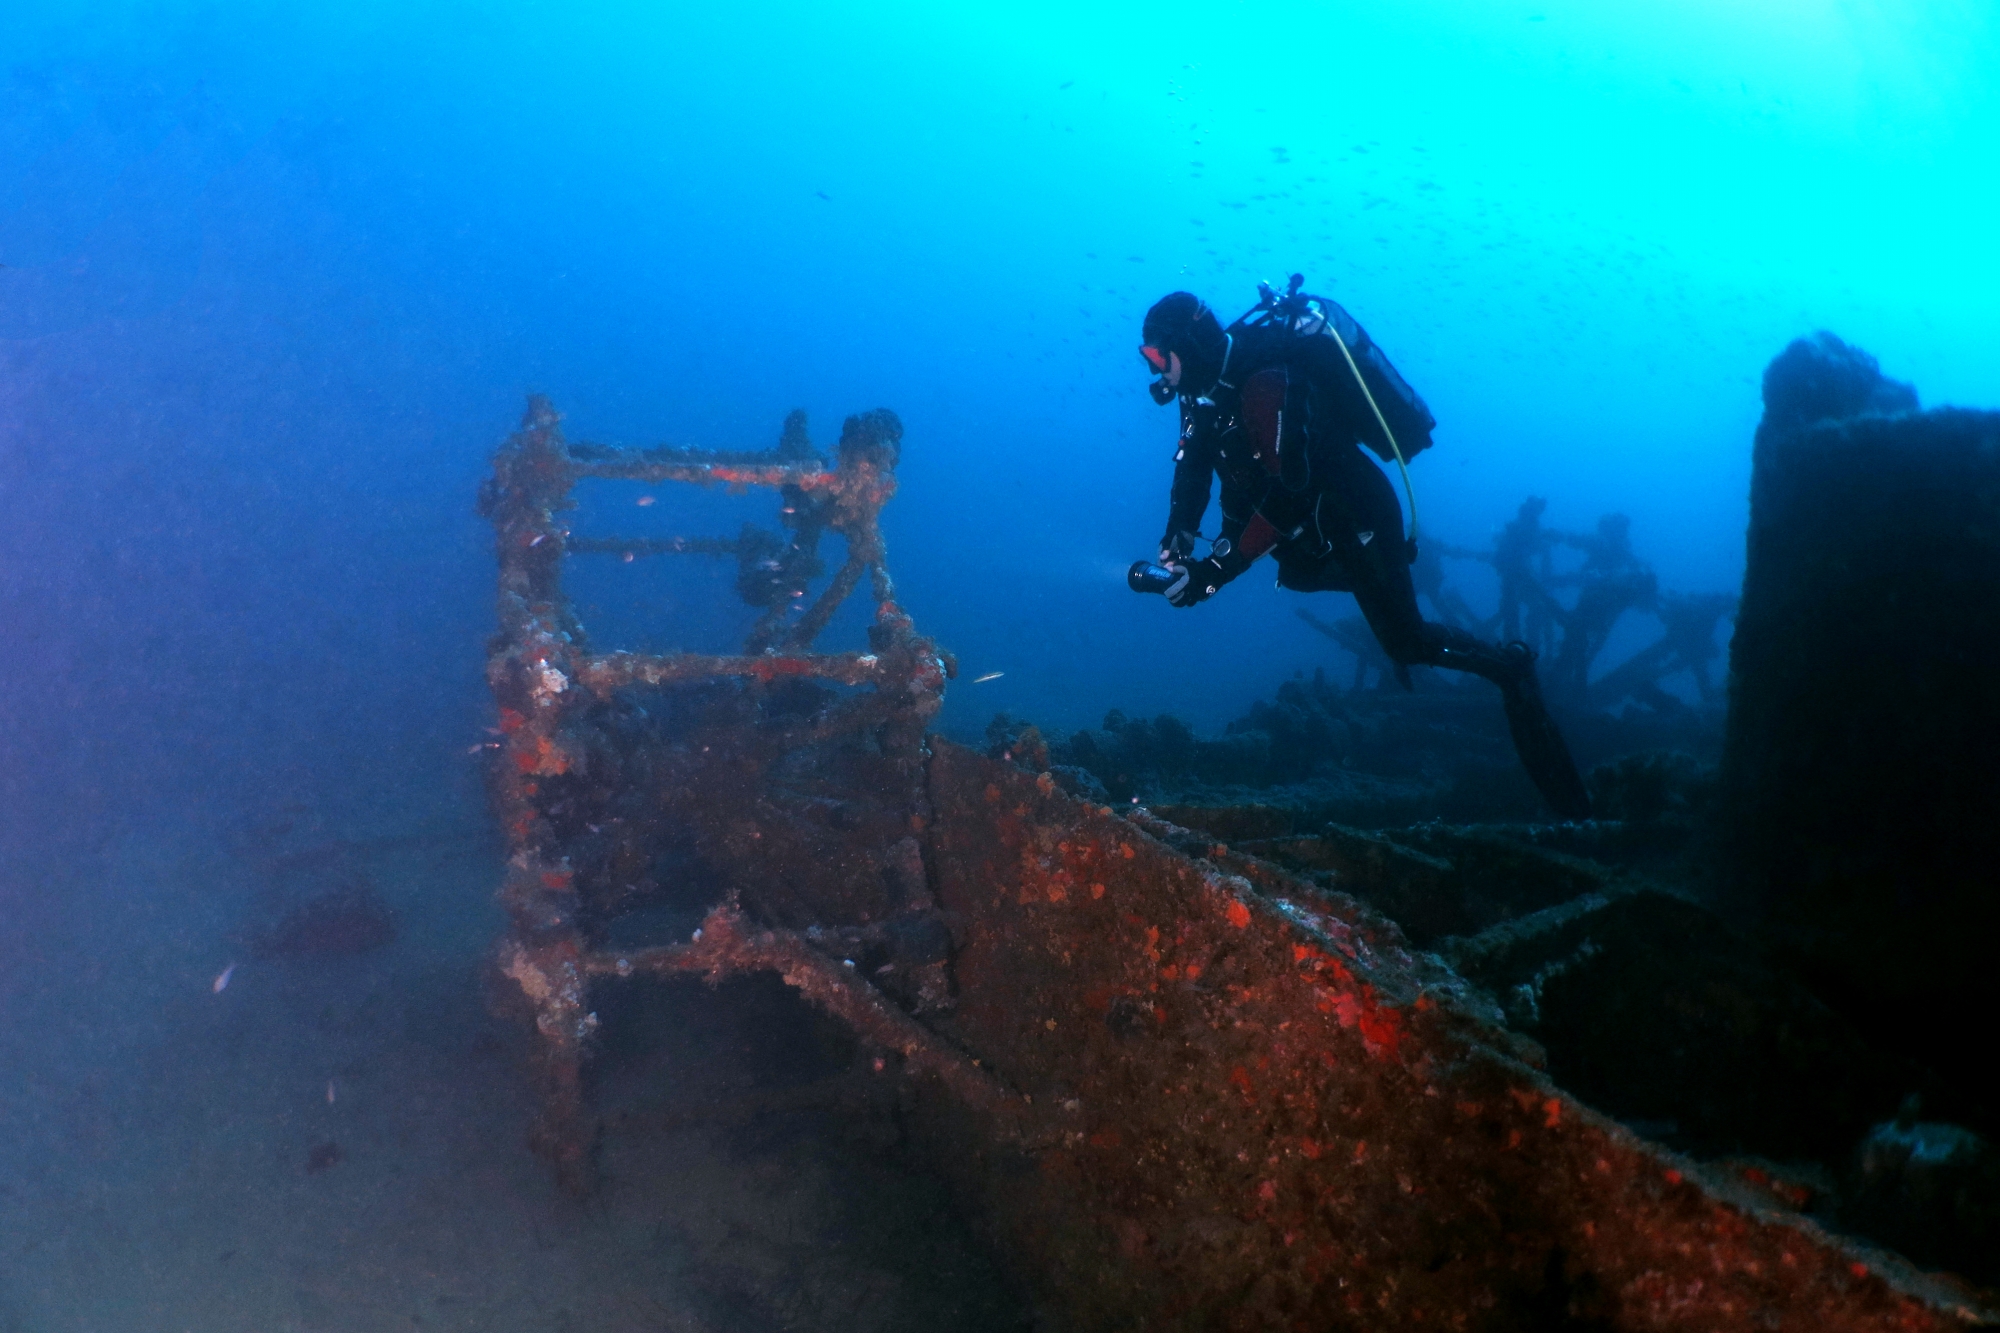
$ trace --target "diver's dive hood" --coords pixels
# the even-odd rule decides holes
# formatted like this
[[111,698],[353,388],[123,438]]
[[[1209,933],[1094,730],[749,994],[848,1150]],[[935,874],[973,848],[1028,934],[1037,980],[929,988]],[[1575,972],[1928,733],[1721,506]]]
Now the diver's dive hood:
[[[1258,283],[1259,303],[1225,330],[1202,301],[1189,292],[1175,292],[1159,300],[1144,317],[1142,355],[1161,378],[1150,387],[1154,401],[1163,405],[1177,396],[1199,398],[1211,395],[1227,368],[1236,330],[1279,328],[1301,337],[1327,336],[1332,340],[1381,432],[1381,441],[1363,440],[1377,454],[1396,461],[1409,505],[1409,540],[1413,552],[1417,531],[1416,505],[1408,474],[1406,454],[1361,363],[1363,359],[1403,424],[1416,428],[1412,454],[1428,446],[1435,421],[1424,404],[1347,313],[1329,299],[1303,292],[1304,275],[1293,273],[1282,295],[1267,282]],[[1178,355],[1182,370],[1177,383],[1169,384],[1168,355]]]
[[1169,386],[1163,378],[1152,387],[1155,400],[1164,404],[1177,395],[1200,397],[1211,392],[1220,378],[1228,356],[1230,340],[1209,308],[1190,292],[1175,292],[1159,300],[1147,313],[1142,328],[1142,353],[1151,367],[1159,372],[1169,355],[1179,357],[1182,372],[1177,385]]

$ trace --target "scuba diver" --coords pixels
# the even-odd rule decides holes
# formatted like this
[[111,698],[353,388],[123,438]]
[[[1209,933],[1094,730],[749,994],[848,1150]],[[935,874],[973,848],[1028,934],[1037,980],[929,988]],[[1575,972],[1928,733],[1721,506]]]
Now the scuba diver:
[[[1301,293],[1302,276],[1294,275],[1284,296],[1260,283],[1261,304],[1226,328],[1196,295],[1176,291],[1157,302],[1144,317],[1142,355],[1158,379],[1149,388],[1156,404],[1180,401],[1181,427],[1167,524],[1157,566],[1135,565],[1130,576],[1134,589],[1162,592],[1175,607],[1190,608],[1214,595],[1267,552],[1275,556],[1278,586],[1302,592],[1349,591],[1407,689],[1411,664],[1476,673],[1499,686],[1514,745],[1531,779],[1560,819],[1588,819],[1590,800],[1563,739],[1545,708],[1535,673],[1535,654],[1525,643],[1490,644],[1459,628],[1423,620],[1410,574],[1416,543],[1404,537],[1401,506],[1383,472],[1360,451],[1363,444],[1400,466],[1431,443],[1432,414],[1355,321],[1331,300]],[[1205,557],[1195,558],[1195,545],[1217,476],[1221,478],[1221,528]]]

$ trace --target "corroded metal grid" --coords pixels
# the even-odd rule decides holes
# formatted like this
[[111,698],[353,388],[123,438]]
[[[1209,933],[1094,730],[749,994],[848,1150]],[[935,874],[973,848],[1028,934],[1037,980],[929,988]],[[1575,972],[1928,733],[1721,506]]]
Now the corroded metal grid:
[[[923,868],[913,840],[887,841],[899,824],[920,829],[925,725],[937,709],[951,665],[897,603],[877,520],[894,489],[901,425],[886,411],[850,418],[832,467],[812,454],[796,414],[779,448],[762,454],[620,449],[566,442],[553,407],[533,397],[520,428],[498,451],[479,508],[497,529],[499,631],[490,644],[486,674],[497,702],[501,737],[491,788],[510,854],[499,896],[511,920],[498,969],[532,1014],[537,1082],[543,1105],[532,1139],[571,1190],[588,1190],[594,1129],[582,1072],[597,1020],[590,997],[593,979],[642,973],[776,971],[881,1043],[916,1056],[925,1042],[910,1015],[779,918],[822,935],[820,911],[849,917],[826,925],[855,935],[895,910],[924,910]],[[763,608],[741,654],[593,652],[563,590],[565,557],[589,554],[737,557],[745,599]],[[636,881],[665,826],[695,828],[712,857],[793,885],[819,871],[818,892],[764,893],[758,923],[745,918],[734,891],[721,894],[695,944],[621,950],[603,947],[608,925],[661,885]],[[577,537],[563,522],[578,484],[592,479],[771,489],[781,497],[780,537],[747,527],[739,537]],[[887,848],[871,857],[799,820],[789,840],[769,788],[790,755],[861,737],[858,774],[883,809],[873,812]],[[665,688],[702,697],[713,716],[692,763],[669,770],[620,755],[611,707],[624,695]],[[876,605],[866,652],[815,653],[813,642],[865,577]],[[897,901],[873,901],[863,872],[914,860]],[[818,539],[828,531],[845,538],[846,558],[814,596]],[[808,681],[818,691],[804,708],[772,710],[772,691]],[[840,868],[870,861],[849,877],[864,887],[843,900]],[[577,809],[634,811],[633,818],[580,819]]]

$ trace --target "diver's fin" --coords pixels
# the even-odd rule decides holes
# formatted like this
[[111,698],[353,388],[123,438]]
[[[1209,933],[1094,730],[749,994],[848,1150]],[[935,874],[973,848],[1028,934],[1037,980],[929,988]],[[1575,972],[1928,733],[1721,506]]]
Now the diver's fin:
[[1532,781],[1560,819],[1579,821],[1591,818],[1591,801],[1566,743],[1544,703],[1535,670],[1536,654],[1526,643],[1517,641],[1500,646],[1485,642],[1463,630],[1427,621],[1423,627],[1435,664],[1476,674],[1500,686],[1510,733],[1518,755]]
[[1591,819],[1591,801],[1566,743],[1543,701],[1533,664],[1533,654],[1523,645],[1509,645],[1508,651],[1521,653],[1526,659],[1523,670],[1511,680],[1500,682],[1505,712],[1516,751],[1529,776],[1559,818],[1571,822]]

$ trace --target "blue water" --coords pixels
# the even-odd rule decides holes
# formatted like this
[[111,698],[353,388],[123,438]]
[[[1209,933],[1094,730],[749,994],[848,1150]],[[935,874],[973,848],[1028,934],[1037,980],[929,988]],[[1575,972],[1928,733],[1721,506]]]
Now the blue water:
[[[1481,547],[1528,493],[1550,496],[1549,524],[1578,531],[1619,510],[1669,590],[1732,590],[1738,581],[1760,370],[1793,337],[1824,327],[1867,349],[1932,404],[2000,404],[2000,267],[1992,255],[2000,131],[2000,17],[1977,0],[1315,5],[595,5],[16,3],[0,32],[0,580],[7,620],[0,760],[8,944],[17,1017],[168,949],[159,993],[206,993],[228,911],[172,897],[225,874],[204,842],[292,802],[352,831],[477,823],[493,562],[472,493],[531,390],[553,397],[574,439],[757,449],[802,405],[827,446],[847,413],[887,405],[906,423],[901,493],[885,515],[892,567],[916,621],[991,683],[954,687],[942,723],[972,736],[1001,708],[1062,730],[1118,707],[1216,728],[1297,670],[1344,663],[1259,570],[1191,614],[1125,592],[1121,570],[1161,533],[1175,420],[1147,400],[1137,323],[1154,298],[1187,287],[1231,315],[1292,270],[1358,316],[1437,413],[1437,446],[1411,468],[1425,534]],[[630,593],[662,640],[720,638],[714,571],[580,572],[583,616]],[[0,1252],[0,1327],[145,1327],[20,1291],[34,1260]],[[3,1058],[52,1070],[63,1061],[19,1034]],[[1492,596],[1477,567],[1455,566],[1475,603]]]

